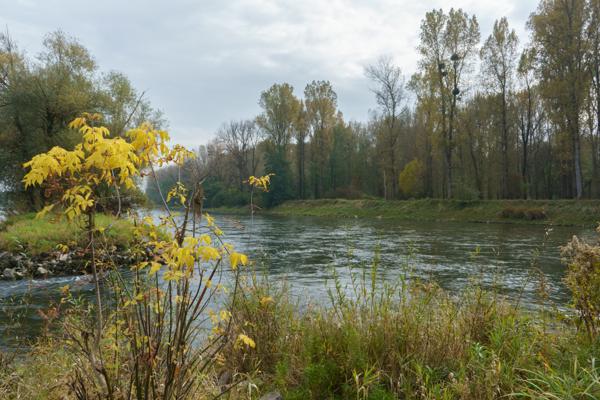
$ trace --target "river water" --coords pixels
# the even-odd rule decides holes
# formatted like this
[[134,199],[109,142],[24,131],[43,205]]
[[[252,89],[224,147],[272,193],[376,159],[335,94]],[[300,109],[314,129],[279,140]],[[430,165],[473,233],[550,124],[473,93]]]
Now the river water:
[[[525,306],[536,307],[538,274],[534,272],[534,264],[543,272],[549,288],[549,301],[562,308],[568,303],[568,293],[562,282],[565,268],[561,263],[559,247],[575,235],[592,240],[595,235],[593,230],[574,227],[547,227],[535,225],[491,224],[392,221],[383,219],[345,219],[329,218],[257,216],[253,218],[227,215],[216,215],[217,223],[225,233],[225,240],[233,245],[237,251],[246,252],[254,262],[257,269],[264,271],[271,281],[287,281],[293,294],[301,301],[323,302],[335,274],[344,283],[349,283],[350,269],[370,268],[374,259],[379,259],[378,269],[384,279],[392,281],[407,273],[414,278],[433,280],[447,290],[457,293],[475,280],[487,288],[496,290],[514,300],[518,298]],[[39,312],[60,298],[60,287],[69,284],[72,290],[85,297],[93,298],[93,287],[89,278],[80,276],[23,281],[0,281],[0,347],[15,347],[38,336],[44,320]]]

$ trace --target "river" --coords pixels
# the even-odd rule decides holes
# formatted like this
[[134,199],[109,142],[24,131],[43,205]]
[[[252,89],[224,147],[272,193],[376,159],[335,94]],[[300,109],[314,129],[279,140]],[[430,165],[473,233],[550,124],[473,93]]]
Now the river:
[[[413,277],[435,281],[445,289],[457,293],[474,280],[488,288],[496,290],[514,300],[518,298],[525,306],[536,307],[538,274],[533,273],[532,265],[538,265],[547,280],[550,303],[564,308],[570,297],[562,282],[565,270],[560,261],[559,248],[575,234],[591,240],[595,235],[593,230],[574,227],[547,227],[536,225],[490,224],[394,221],[382,219],[341,219],[331,218],[256,216],[252,219],[246,216],[216,215],[217,223],[225,233],[225,240],[234,245],[237,251],[246,252],[255,263],[273,281],[287,280],[293,294],[301,301],[326,302],[326,288],[331,285],[335,273],[343,283],[349,282],[350,268],[370,268],[374,259],[379,257],[379,271],[384,279],[392,281],[409,271]],[[53,277],[46,280],[12,281],[0,281],[0,347],[14,347],[36,337],[43,324],[43,317],[38,313],[60,298],[59,288],[67,284],[77,293],[92,299],[93,288],[89,277]]]

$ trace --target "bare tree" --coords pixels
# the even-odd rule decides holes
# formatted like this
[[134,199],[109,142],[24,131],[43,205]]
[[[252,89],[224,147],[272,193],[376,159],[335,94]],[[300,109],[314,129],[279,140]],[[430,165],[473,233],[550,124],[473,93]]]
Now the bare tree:
[[371,89],[375,95],[377,103],[382,113],[384,128],[381,132],[383,137],[384,147],[384,156],[382,160],[384,175],[384,196],[386,199],[395,197],[398,192],[396,158],[397,144],[400,133],[398,119],[402,103],[405,97],[405,80],[400,68],[394,65],[390,57],[381,57],[375,64],[368,66],[365,70],[365,75],[377,85]]
[[249,175],[254,175],[255,173],[258,161],[256,155],[256,146],[259,136],[254,121],[250,120],[242,120],[240,121],[232,121],[222,126],[218,133],[218,140],[222,143],[232,162],[237,172],[240,190],[244,188],[243,182],[247,179]]

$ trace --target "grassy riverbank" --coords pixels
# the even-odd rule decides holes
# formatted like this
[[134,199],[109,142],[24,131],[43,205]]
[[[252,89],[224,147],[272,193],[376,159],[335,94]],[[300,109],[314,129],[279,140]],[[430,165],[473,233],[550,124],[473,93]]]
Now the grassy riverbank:
[[497,223],[519,223],[587,226],[595,227],[600,220],[600,200],[537,200],[533,201],[517,200],[495,200],[483,201],[435,200],[431,199],[387,201],[378,199],[369,200],[322,199],[320,200],[304,200],[290,201],[265,212],[270,214],[292,216],[317,216],[347,218],[376,218],[421,221],[451,221]]
[[[82,217],[69,221],[65,217],[47,216],[36,220],[34,212],[10,217],[0,225],[0,251],[21,252],[31,256],[35,256],[57,250],[57,246],[65,245],[71,248],[84,248],[87,244],[88,239],[83,228],[87,222]],[[110,215],[98,214],[95,221],[98,228],[106,232],[104,237],[109,245],[115,245],[120,248],[127,247],[133,239],[133,225],[128,219],[119,219]]]

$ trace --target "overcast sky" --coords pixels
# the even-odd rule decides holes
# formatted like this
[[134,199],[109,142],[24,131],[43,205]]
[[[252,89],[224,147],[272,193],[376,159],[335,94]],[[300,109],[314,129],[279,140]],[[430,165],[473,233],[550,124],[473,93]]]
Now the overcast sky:
[[259,113],[258,100],[260,92],[276,82],[290,82],[300,96],[306,83],[313,80],[329,80],[338,94],[338,103],[346,119],[367,120],[369,109],[375,108],[374,99],[363,73],[364,67],[382,55],[390,55],[408,77],[416,69],[419,26],[424,13],[434,8],[459,7],[478,16],[483,39],[488,35],[495,19],[506,15],[523,43],[529,39],[524,26],[529,15],[536,7],[538,0],[435,0],[294,0],[286,1],[252,0],[209,1],[175,0],[162,1],[144,0],[0,0],[0,23],[29,55],[37,54],[45,33],[59,29],[76,38],[89,49],[103,71],[116,70],[125,73],[139,90],[145,90],[152,104],[163,111],[169,122],[171,134],[175,141],[191,147],[208,141],[222,122],[233,119],[250,118]]

